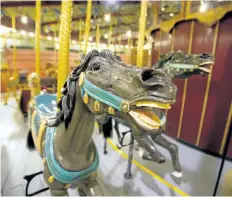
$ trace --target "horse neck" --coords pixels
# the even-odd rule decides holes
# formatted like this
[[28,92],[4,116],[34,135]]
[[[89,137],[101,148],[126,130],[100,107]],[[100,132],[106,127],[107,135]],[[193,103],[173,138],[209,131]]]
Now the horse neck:
[[[61,144],[63,151],[68,151],[76,155],[81,155],[82,152],[85,156],[86,154],[86,150],[88,149],[92,149],[94,145],[93,146],[92,139],[92,135],[94,127],[94,116],[83,102],[82,99],[80,92],[80,88],[78,87],[76,91],[76,99],[71,121],[67,129],[62,128],[59,135],[58,135],[60,139],[59,140]],[[64,128],[64,123],[63,126]]]

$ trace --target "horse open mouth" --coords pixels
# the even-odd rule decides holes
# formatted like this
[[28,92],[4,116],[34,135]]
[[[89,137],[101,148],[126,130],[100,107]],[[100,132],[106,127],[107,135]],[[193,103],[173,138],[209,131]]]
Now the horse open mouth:
[[135,104],[136,108],[132,110],[129,111],[130,116],[134,119],[136,123],[146,130],[154,130],[158,129],[162,126],[164,125],[166,120],[164,115],[161,116],[156,113],[155,110],[156,109],[163,110],[167,110],[171,109],[171,108],[170,104],[153,101],[137,101]]
[[211,61],[207,61],[209,62],[204,62],[200,64],[197,68],[198,70],[202,71],[207,74],[209,74],[211,71],[211,65],[215,63]]

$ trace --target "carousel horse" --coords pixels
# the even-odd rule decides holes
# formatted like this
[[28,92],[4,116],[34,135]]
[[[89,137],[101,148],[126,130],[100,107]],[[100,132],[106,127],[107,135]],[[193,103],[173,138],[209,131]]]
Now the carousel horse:
[[[188,78],[193,75],[199,75],[204,76],[210,73],[210,69],[208,67],[214,63],[214,58],[209,54],[192,54],[188,55],[180,51],[176,51],[178,52],[169,53],[161,56],[160,60],[153,66],[154,69],[159,68],[163,69],[167,72],[172,74],[176,78]],[[161,127],[156,131],[142,137],[134,136],[134,138],[138,144],[137,151],[141,153],[141,157],[145,160],[153,161],[161,164],[165,162],[165,158],[158,150],[155,146],[155,143],[161,146],[169,151],[171,156],[174,172],[171,174],[177,177],[182,177],[181,166],[179,161],[178,152],[178,148],[176,144],[172,143],[163,136],[161,134],[164,132],[163,127]],[[113,132],[112,125],[112,118],[105,116],[101,116],[96,119],[99,125],[100,133],[102,132],[105,138],[104,145],[104,154],[108,153],[107,152],[106,148],[107,146],[107,138],[111,137]],[[127,145],[123,145],[124,138],[127,134],[131,135],[131,130],[124,132],[119,132],[119,124],[122,121],[115,119],[114,129],[115,129],[118,138],[118,142],[117,147],[120,148]],[[161,111],[168,108],[164,106],[159,104],[155,112],[159,117],[162,122],[162,126],[165,125],[166,121],[165,113]],[[136,106],[148,106],[152,105],[148,102],[142,103]],[[134,142],[131,139],[128,145]],[[128,173],[131,171],[128,169]]]
[[[172,75],[168,74],[161,69],[141,68],[133,66],[129,66],[120,61],[108,50],[103,50],[100,52],[94,50],[87,54],[82,62],[68,77],[62,89],[63,96],[57,104],[58,112],[53,108],[56,103],[56,96],[51,94],[45,94],[36,96],[30,105],[29,112],[31,114],[29,120],[31,130],[28,136],[28,145],[33,146],[32,141],[43,160],[44,164],[44,168],[43,175],[52,195],[68,195],[67,188],[78,188],[78,191],[86,195],[102,195],[102,192],[98,184],[96,172],[99,164],[99,156],[92,137],[96,115],[108,115],[122,120],[129,125],[132,130],[134,136],[143,136],[151,132],[156,132],[162,124],[160,120],[153,110],[158,105],[162,105],[169,109],[171,104],[175,103],[177,89],[172,80]],[[139,104],[150,102],[149,106]]]

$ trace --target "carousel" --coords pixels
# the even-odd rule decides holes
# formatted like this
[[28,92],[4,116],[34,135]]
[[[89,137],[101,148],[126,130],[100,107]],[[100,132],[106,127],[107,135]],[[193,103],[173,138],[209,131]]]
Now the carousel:
[[231,82],[232,64],[232,2],[228,1],[126,1],[122,0],[94,1],[90,0],[84,1],[65,0],[59,1],[12,1],[2,0],[1,5],[1,26],[0,30],[1,60],[1,88],[0,121],[1,159],[1,196],[8,196],[135,196],[200,196],[232,195],[232,143],[231,139],[232,99]]

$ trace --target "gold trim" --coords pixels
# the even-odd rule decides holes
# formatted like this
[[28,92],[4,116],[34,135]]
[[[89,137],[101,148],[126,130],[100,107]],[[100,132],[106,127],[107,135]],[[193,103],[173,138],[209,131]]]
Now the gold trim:
[[[188,79],[185,79],[184,82],[184,88],[183,92],[182,103],[181,107],[180,116],[178,128],[177,138],[179,138],[181,133],[182,123],[184,111],[185,103],[186,99],[186,95],[188,83]],[[191,54],[192,44],[193,37],[194,27],[194,20],[192,20],[190,30],[190,36],[189,41],[188,54]]]
[[71,186],[71,184],[66,184],[65,189],[69,189]]
[[126,101],[122,101],[122,103],[121,107],[123,112],[125,113],[129,112],[130,106],[128,102]]
[[41,155],[42,149],[41,151],[42,140],[44,133],[46,130],[46,121],[44,120],[42,120],[42,122],[39,128],[38,135],[36,140],[37,148],[38,146],[38,151]]
[[224,132],[223,137],[221,144],[220,150],[219,153],[222,154],[223,152],[223,151],[225,144],[226,138],[229,130],[230,122],[231,124],[232,110],[232,103],[231,101],[230,108],[226,124]]
[[232,11],[232,3],[228,5],[220,6],[209,10],[205,12],[197,12],[191,13],[191,2],[189,2],[189,4],[186,10],[186,20],[192,19],[196,19],[201,23],[206,24],[204,25],[210,26],[214,25],[216,23],[225,16],[225,14],[231,11]]
[[[176,23],[181,21],[195,19],[199,21],[201,23],[208,26],[212,26],[213,25],[222,19],[228,12],[232,11],[232,3],[228,5],[220,6],[209,10],[203,13],[201,12],[197,12],[191,13],[191,1],[185,1],[187,2],[182,1],[182,6],[180,13],[180,15],[175,16],[171,18],[171,19],[155,25],[155,22],[153,22],[153,25],[149,28],[146,31],[146,36],[148,36],[150,35],[152,31],[159,30],[160,30],[166,33],[170,32],[170,31],[174,26]],[[185,4],[186,2],[186,6],[183,6]],[[155,17],[153,20],[155,21]]]
[[46,158],[43,158],[43,163],[46,164],[46,160],[47,162]]
[[[199,144],[202,130],[204,118],[207,104],[209,91],[211,79],[212,75],[213,67],[211,67],[211,71],[208,76],[206,89],[205,92],[204,100],[202,110],[200,121],[198,132],[196,143],[196,146],[200,145]],[[219,28],[219,23],[218,21],[215,28],[214,37],[212,52],[213,57],[214,56],[216,51],[217,40]]]
[[113,115],[114,113],[115,115],[115,109],[111,107],[108,108],[108,113]]
[[48,181],[50,184],[54,182],[54,177],[52,176],[51,175],[48,179]]
[[95,100],[94,104],[94,108],[95,112],[99,112],[100,110],[100,102],[96,100]]
[[84,81],[85,75],[84,71],[83,73],[82,71],[79,77],[79,86],[82,86]]
[[87,104],[88,104],[89,100],[89,97],[87,93],[85,93],[83,99],[84,103]]

